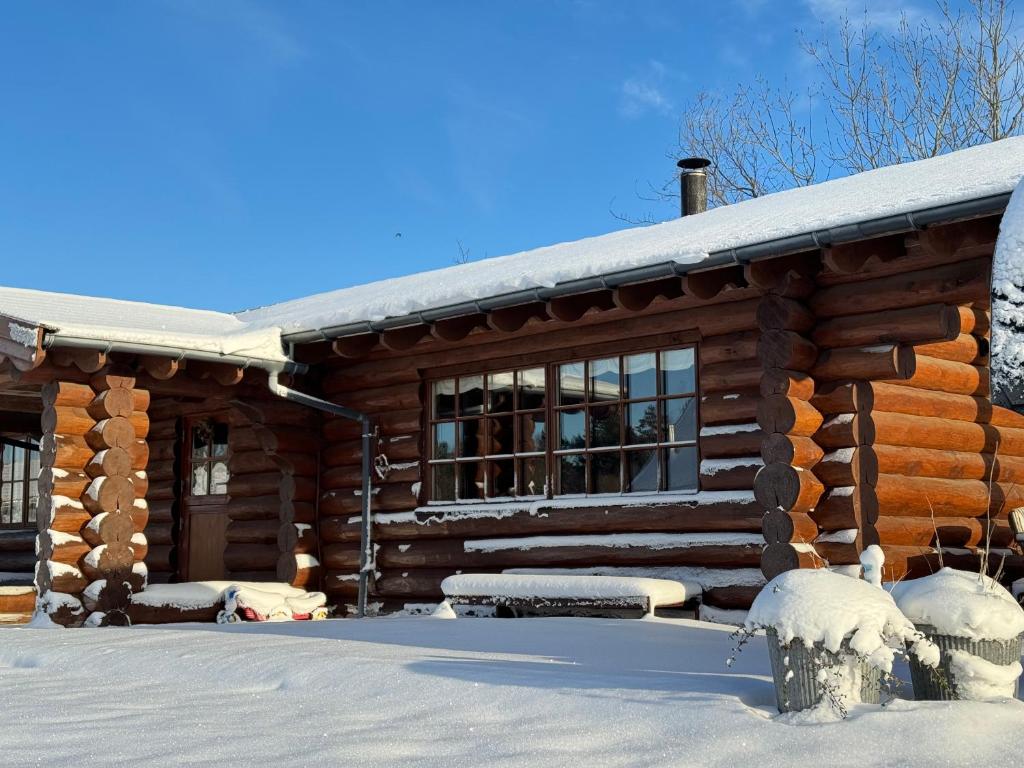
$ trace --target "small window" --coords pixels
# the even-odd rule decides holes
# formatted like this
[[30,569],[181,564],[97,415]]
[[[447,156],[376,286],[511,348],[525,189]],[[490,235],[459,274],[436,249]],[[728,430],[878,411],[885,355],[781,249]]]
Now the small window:
[[193,424],[189,434],[190,458],[189,492],[190,496],[202,496],[223,495],[227,493],[227,485],[229,478],[228,461],[228,425],[219,422],[208,420]]
[[38,478],[40,466],[38,445],[32,437],[0,439],[0,528],[34,528],[36,524],[36,516],[38,504]]
[[545,370],[537,368],[451,378],[433,382],[431,389],[430,460],[432,500],[447,501],[493,498],[543,496],[546,491],[546,470],[545,455],[547,445]]

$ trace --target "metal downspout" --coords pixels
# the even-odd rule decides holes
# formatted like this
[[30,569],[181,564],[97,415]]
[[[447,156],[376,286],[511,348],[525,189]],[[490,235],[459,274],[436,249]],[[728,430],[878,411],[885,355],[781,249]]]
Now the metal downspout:
[[360,542],[360,565],[357,604],[357,615],[361,618],[366,615],[369,573],[373,565],[372,549],[371,506],[372,493],[371,474],[372,469],[371,448],[372,433],[370,416],[366,414],[284,386],[277,380],[281,369],[268,369],[268,388],[274,394],[287,400],[318,410],[355,421],[361,425],[362,465]]

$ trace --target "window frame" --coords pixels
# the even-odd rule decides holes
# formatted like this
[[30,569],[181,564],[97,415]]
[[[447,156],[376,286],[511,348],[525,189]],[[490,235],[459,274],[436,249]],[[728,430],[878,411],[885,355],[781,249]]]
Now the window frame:
[[[40,464],[38,458],[40,451],[38,442],[33,443],[30,435],[26,435],[24,439],[7,436],[0,436],[0,448],[8,446],[25,451],[25,459],[23,463],[22,476],[16,479],[12,477],[9,481],[0,479],[0,486],[19,484],[23,490],[20,517],[20,521],[5,523],[0,518],[0,530],[34,530],[38,525],[37,520],[29,520],[32,482],[36,482],[36,498],[37,504],[36,515],[38,520],[38,470],[34,478],[32,472],[32,454],[37,455],[36,464]],[[2,468],[3,458],[0,454],[0,468]],[[13,512],[13,492],[12,494],[12,514]]]
[[[182,472],[181,479],[182,495],[190,505],[220,505],[226,503],[229,499],[229,493],[215,494],[211,493],[203,494],[195,494],[192,490],[192,473],[196,463],[193,455],[193,443],[192,438],[194,428],[204,423],[224,425],[228,432],[225,454],[221,457],[210,457],[200,461],[210,466],[216,463],[223,463],[228,466],[232,454],[230,437],[231,425],[228,421],[213,414],[204,414],[187,417],[184,421],[184,428],[182,438]],[[228,481],[230,481],[230,467],[228,467]],[[208,487],[212,481],[212,475],[208,480]]]
[[[541,368],[545,370],[545,394],[546,446],[542,455],[545,461],[545,493],[541,496],[515,496],[515,500],[550,500],[558,498],[607,498],[661,495],[692,496],[700,491],[700,333],[694,330],[672,332],[635,339],[620,339],[613,342],[586,344],[570,348],[546,350],[536,353],[422,370],[425,397],[423,458],[421,463],[422,499],[427,505],[476,504],[501,503],[506,497],[484,497],[476,499],[437,500],[433,492],[434,441],[433,426],[439,421],[455,421],[447,418],[434,419],[434,383],[443,379],[475,376]],[[607,448],[620,454],[620,488],[626,487],[622,458],[629,450],[663,450],[671,447],[694,446],[696,483],[692,489],[561,494],[557,492],[558,456],[575,451],[557,449],[558,431],[558,369],[559,365],[616,357],[620,358],[620,388],[623,382],[622,358],[634,354],[656,353],[658,362],[656,376],[660,375],[661,352],[691,347],[694,357],[694,389],[688,394],[660,394],[651,398],[625,398],[624,388],[620,393],[619,403],[620,445]],[[623,406],[630,402],[657,400],[660,420],[662,400],[692,398],[696,428],[693,441],[672,441],[631,446],[625,443],[625,412]],[[659,457],[659,490],[662,484],[663,463]],[[515,481],[518,490],[520,480],[517,475]],[[589,460],[586,481],[589,482]],[[516,419],[516,440],[519,427]]]

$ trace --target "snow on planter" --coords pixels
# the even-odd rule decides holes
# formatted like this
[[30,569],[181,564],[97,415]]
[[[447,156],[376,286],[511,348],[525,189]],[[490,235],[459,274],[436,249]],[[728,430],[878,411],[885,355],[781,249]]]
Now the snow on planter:
[[975,573],[944,568],[935,574],[895,585],[893,594],[900,609],[942,651],[937,673],[919,669],[912,661],[911,667],[916,699],[964,699],[981,700],[1011,698],[1015,695],[1018,679],[1023,671],[1019,660],[1024,636],[1024,610],[1007,590],[991,578]]
[[892,597],[885,591],[869,583],[823,569],[800,569],[783,573],[767,584],[754,601],[744,627],[748,635],[761,628],[767,632],[779,709],[783,712],[809,708],[824,701],[842,715],[847,703],[878,702],[882,676],[890,676],[895,656],[906,645],[925,664],[932,666],[938,663],[938,652],[900,611]]

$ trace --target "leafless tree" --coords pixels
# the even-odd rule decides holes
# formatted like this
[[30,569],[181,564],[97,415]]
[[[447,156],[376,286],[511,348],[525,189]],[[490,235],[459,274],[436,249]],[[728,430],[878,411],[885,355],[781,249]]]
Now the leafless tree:
[[[824,28],[816,39],[804,38],[801,45],[816,65],[819,83],[803,92],[761,79],[728,95],[700,92],[683,113],[680,130],[680,154],[710,157],[715,163],[709,170],[709,200],[719,205],[872,168],[920,159],[1024,132],[1024,40],[1014,31],[1012,0],[969,0],[966,10],[955,8],[949,0],[939,0],[934,16],[911,21],[905,14],[896,30],[879,32],[866,14],[858,24],[844,17],[836,33]],[[676,193],[672,183],[657,192],[666,197]]]

